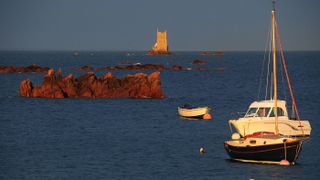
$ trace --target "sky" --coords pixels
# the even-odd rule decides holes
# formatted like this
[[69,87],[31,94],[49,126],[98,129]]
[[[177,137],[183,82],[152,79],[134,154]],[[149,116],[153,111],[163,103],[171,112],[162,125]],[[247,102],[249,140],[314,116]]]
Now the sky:
[[[101,50],[146,51],[154,44],[156,37],[156,31],[167,31],[169,47],[171,51],[190,51],[213,50],[236,51],[249,51],[264,50],[270,25],[272,0],[0,0],[0,50]],[[277,15],[277,21],[282,42],[285,50],[320,50],[320,0],[278,0],[276,5]]]

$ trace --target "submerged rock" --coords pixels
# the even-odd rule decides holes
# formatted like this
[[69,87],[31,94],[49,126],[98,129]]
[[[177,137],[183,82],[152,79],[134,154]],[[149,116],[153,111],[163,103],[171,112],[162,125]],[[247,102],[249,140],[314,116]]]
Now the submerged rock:
[[121,66],[111,66],[97,69],[100,70],[163,70],[167,69],[162,65],[154,64],[133,64],[135,65]]
[[52,98],[164,98],[165,96],[161,89],[160,72],[155,72],[149,75],[141,73],[130,75],[128,75],[121,79],[117,78],[109,72],[105,74],[100,78],[96,77],[93,72],[89,72],[75,79],[74,79],[72,73],[64,77],[61,77],[62,72],[57,76],[54,75],[54,71],[50,71],[44,78],[43,83],[39,86],[34,86],[30,80],[25,80],[21,81],[20,88],[20,96],[27,97]]
[[196,64],[203,65],[201,64],[205,64],[209,63],[203,60],[197,59],[193,61],[192,64]]
[[80,70],[88,71],[92,71],[93,69],[93,68],[87,65],[80,67]]
[[179,65],[174,65],[170,67],[165,67],[164,65],[158,64],[133,64],[135,65],[121,66],[110,66],[102,68],[98,68],[97,70],[155,70],[159,71],[164,70],[174,70],[174,71],[178,70],[182,70],[186,69]]
[[77,71],[82,71],[80,70],[85,71],[91,71],[95,69],[87,65],[85,65],[81,67],[73,67],[71,68]]
[[175,70],[175,71],[179,70],[183,70],[183,67],[179,65],[173,65],[171,68],[171,70]]

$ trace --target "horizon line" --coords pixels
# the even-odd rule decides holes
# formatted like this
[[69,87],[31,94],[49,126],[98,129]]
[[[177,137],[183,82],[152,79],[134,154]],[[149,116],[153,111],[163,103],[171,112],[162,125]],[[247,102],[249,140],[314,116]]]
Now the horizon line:
[[[35,51],[42,52],[40,51],[47,52],[147,52],[150,50],[117,50],[99,49],[81,49],[77,50],[73,49],[0,49],[0,52],[9,51]],[[174,50],[169,52],[215,52],[219,51],[228,52],[263,52],[266,50],[226,50],[219,49],[215,50]],[[311,49],[309,50],[284,50],[287,52],[300,51],[315,52],[320,51],[320,50]]]

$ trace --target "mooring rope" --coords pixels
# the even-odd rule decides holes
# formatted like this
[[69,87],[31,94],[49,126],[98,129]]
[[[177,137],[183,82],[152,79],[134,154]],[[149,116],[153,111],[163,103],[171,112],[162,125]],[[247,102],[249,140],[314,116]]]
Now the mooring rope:
[[284,150],[285,160],[287,160],[287,154],[286,141],[284,141]]

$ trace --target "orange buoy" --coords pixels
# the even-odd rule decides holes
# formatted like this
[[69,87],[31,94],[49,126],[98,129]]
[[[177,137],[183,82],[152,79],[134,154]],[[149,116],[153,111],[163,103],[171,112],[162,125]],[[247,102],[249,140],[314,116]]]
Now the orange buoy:
[[279,164],[283,166],[289,166],[290,165],[289,161],[288,161],[284,159],[282,160],[281,160]]
[[207,113],[203,115],[203,119],[206,120],[211,120],[212,118],[210,114],[208,113]]

